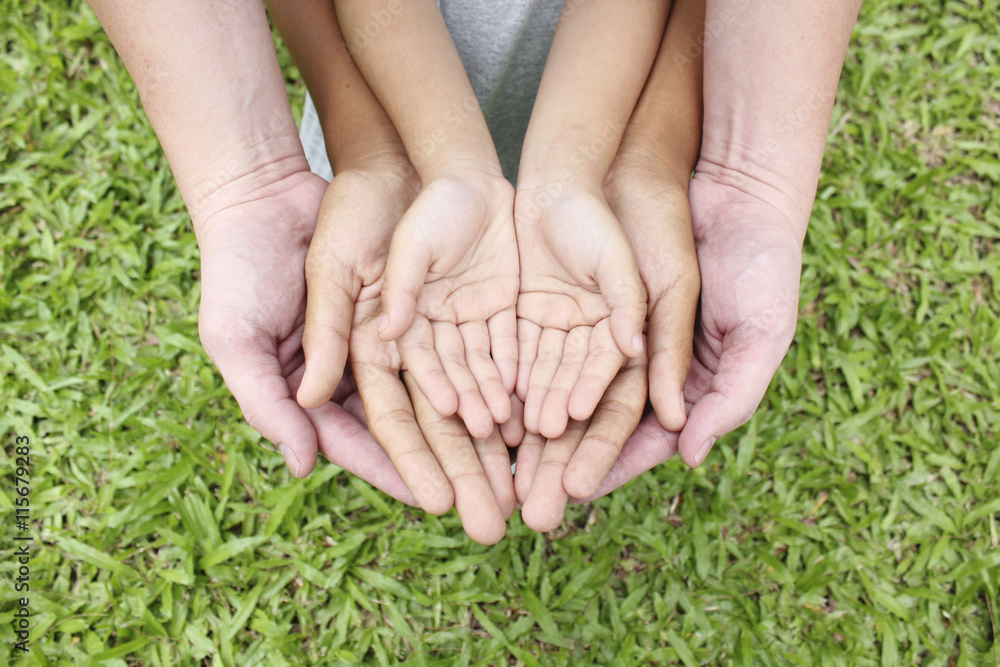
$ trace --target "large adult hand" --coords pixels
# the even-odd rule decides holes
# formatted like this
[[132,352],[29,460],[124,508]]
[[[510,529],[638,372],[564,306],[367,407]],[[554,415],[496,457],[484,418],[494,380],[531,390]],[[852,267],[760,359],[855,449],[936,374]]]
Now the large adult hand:
[[306,264],[309,291],[304,339],[306,374],[298,393],[299,402],[309,407],[325,404],[336,389],[348,358],[361,400],[347,400],[347,409],[364,421],[424,510],[438,515],[455,505],[468,534],[476,541],[493,544],[504,535],[506,518],[514,511],[514,497],[507,453],[498,433],[492,427],[485,438],[472,440],[459,418],[439,416],[406,372],[406,385],[399,379],[403,364],[395,343],[381,340],[377,329],[383,314],[382,301],[389,244],[397,224],[419,191],[420,182],[405,158],[378,158],[339,172],[325,194]]
[[303,375],[302,335],[305,316],[305,258],[327,182],[307,172],[298,172],[276,181],[249,188],[231,204],[214,206],[215,213],[196,223],[200,248],[202,285],[199,329],[203,345],[237,400],[249,424],[278,447],[295,477],[304,477],[314,468],[318,449],[333,462],[404,502],[415,503],[384,451],[373,440],[364,425],[335,402],[308,412],[295,403],[294,395]]
[[[694,358],[684,389],[688,410],[687,422],[679,434],[665,430],[653,415],[648,415],[622,448],[621,454],[594,497],[602,496],[679,452],[686,463],[694,467],[701,464],[717,439],[751,419],[792,340],[797,322],[799,281],[801,266],[801,237],[790,217],[774,204],[744,191],[722,178],[698,172],[689,187],[695,241],[702,275],[701,308],[694,337]],[[644,248],[636,248],[637,254],[648,251]]]

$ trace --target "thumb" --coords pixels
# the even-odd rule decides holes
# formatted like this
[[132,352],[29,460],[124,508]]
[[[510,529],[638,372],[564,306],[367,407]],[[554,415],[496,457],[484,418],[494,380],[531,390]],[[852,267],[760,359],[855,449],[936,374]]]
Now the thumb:
[[660,424],[669,431],[680,431],[687,420],[684,396],[684,384],[691,366],[693,347],[693,336],[699,296],[700,280],[696,269],[693,273],[679,276],[666,292],[654,298],[650,309],[647,333],[650,359],[649,374],[650,400]]
[[311,253],[306,263],[307,297],[302,345],[305,357],[305,372],[297,393],[298,404],[307,409],[318,408],[330,400],[338,386],[343,375],[349,350],[349,339],[353,318],[354,306],[360,291],[360,280],[350,271],[345,268],[338,272],[331,272],[320,267],[314,268]]
[[642,353],[643,345],[642,331],[646,315],[646,291],[640,278],[636,259],[623,231],[615,235],[608,252],[604,253],[596,274],[598,286],[606,302],[611,309],[610,324],[613,337],[622,353],[631,358],[637,357]]
[[790,344],[791,336],[774,336],[762,331],[752,323],[747,323],[724,336],[723,349],[717,368],[704,395],[699,398],[692,408],[679,438],[678,447],[682,460],[691,467],[697,467],[704,461],[717,439],[744,424],[753,416]]
[[281,369],[274,340],[262,334],[248,340],[216,340],[209,336],[203,336],[206,349],[219,369],[229,389],[237,401],[247,422],[259,433],[277,446],[293,475],[299,478],[307,476],[315,466],[317,455],[317,438],[315,430],[305,412],[296,402]]
[[399,222],[391,240],[384,273],[384,280],[381,293],[383,316],[378,328],[379,337],[384,341],[394,340],[404,333],[412,323],[416,309],[416,303],[434,258],[434,253],[415,218],[422,213],[415,203]]

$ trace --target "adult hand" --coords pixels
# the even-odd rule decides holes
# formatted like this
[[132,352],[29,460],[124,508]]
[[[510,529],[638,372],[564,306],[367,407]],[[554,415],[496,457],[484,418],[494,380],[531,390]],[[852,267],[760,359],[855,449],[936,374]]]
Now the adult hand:
[[[748,193],[718,175],[701,172],[694,177],[689,188],[695,240],[702,279],[701,308],[695,331],[693,362],[684,389],[688,410],[687,422],[680,433],[666,431],[653,415],[648,415],[622,448],[621,454],[594,497],[604,495],[645,471],[671,458],[678,450],[688,466],[701,465],[716,439],[750,420],[792,341],[797,321],[799,279],[801,267],[801,236],[789,215],[773,203]],[[637,254],[648,252],[648,248],[636,248]]]
[[318,448],[331,461],[375,485],[391,496],[413,505],[415,501],[386,456],[362,423],[336,403],[327,403],[318,410],[304,411],[293,398],[303,374],[302,334],[305,316],[305,259],[326,181],[307,172],[296,172],[279,180],[247,188],[231,203],[214,202],[214,213],[195,222],[201,254],[202,287],[199,326],[202,343],[237,400],[249,424],[278,447],[295,477],[304,477],[314,468]]

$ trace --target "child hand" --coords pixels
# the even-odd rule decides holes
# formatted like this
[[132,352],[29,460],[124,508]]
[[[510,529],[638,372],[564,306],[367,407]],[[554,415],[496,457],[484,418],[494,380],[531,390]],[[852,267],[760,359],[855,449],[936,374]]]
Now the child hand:
[[377,333],[383,341],[395,341],[403,363],[430,404],[444,417],[458,412],[472,436],[485,440],[493,431],[495,423],[503,423],[511,417],[511,399],[517,368],[516,320],[514,307],[518,294],[518,257],[513,221],[513,188],[501,177],[471,176],[437,178],[427,184],[405,214],[392,235],[381,298],[384,313]]
[[528,431],[556,439],[565,431],[569,417],[580,422],[590,418],[606,389],[627,359],[642,354],[642,331],[646,310],[645,293],[627,236],[600,192],[577,185],[557,184],[548,189],[560,191],[553,197],[544,188],[517,192],[515,219],[521,266],[521,285],[517,303],[519,354],[516,393],[524,402],[524,424]]
[[396,224],[415,197],[420,184],[407,164],[372,165],[338,174],[326,191],[307,259],[308,293],[303,347],[306,355],[306,369],[297,397],[305,407],[318,407],[327,401],[342,377],[348,355],[363,410],[359,417],[366,422],[375,440],[382,446],[421,508],[436,515],[448,511],[454,503],[469,535],[478,542],[495,543],[504,533],[504,519],[513,512],[513,490],[506,450],[497,436],[475,443],[451,422],[422,406],[427,402],[400,381],[401,360],[394,343],[381,341],[376,330],[382,315],[382,289],[390,239]]
[[[692,231],[690,210],[687,193],[688,181],[670,175],[669,164],[636,158],[623,151],[612,166],[604,187],[607,200],[621,223],[635,252],[641,276],[648,293],[648,342],[650,399],[659,422],[669,431],[679,431],[686,423],[686,411],[683,390],[692,359],[694,328],[700,289],[700,275]],[[573,491],[597,492],[578,488]]]

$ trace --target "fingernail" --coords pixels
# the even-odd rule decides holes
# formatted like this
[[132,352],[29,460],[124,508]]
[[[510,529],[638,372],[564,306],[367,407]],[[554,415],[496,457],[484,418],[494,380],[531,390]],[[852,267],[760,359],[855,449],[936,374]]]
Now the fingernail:
[[679,395],[679,406],[682,414],[686,414],[686,403],[683,391]]
[[289,447],[283,444],[278,446],[279,451],[283,457],[289,469],[295,477],[299,477],[301,468],[301,464],[295,452]]
[[388,326],[389,320],[387,313],[381,317],[378,327],[378,332],[380,333]]
[[643,340],[641,334],[635,334],[632,340],[632,344],[634,349],[636,353],[641,353],[643,349]]
[[702,445],[695,457],[696,465],[700,465],[704,460],[717,439],[716,437],[709,437]]

